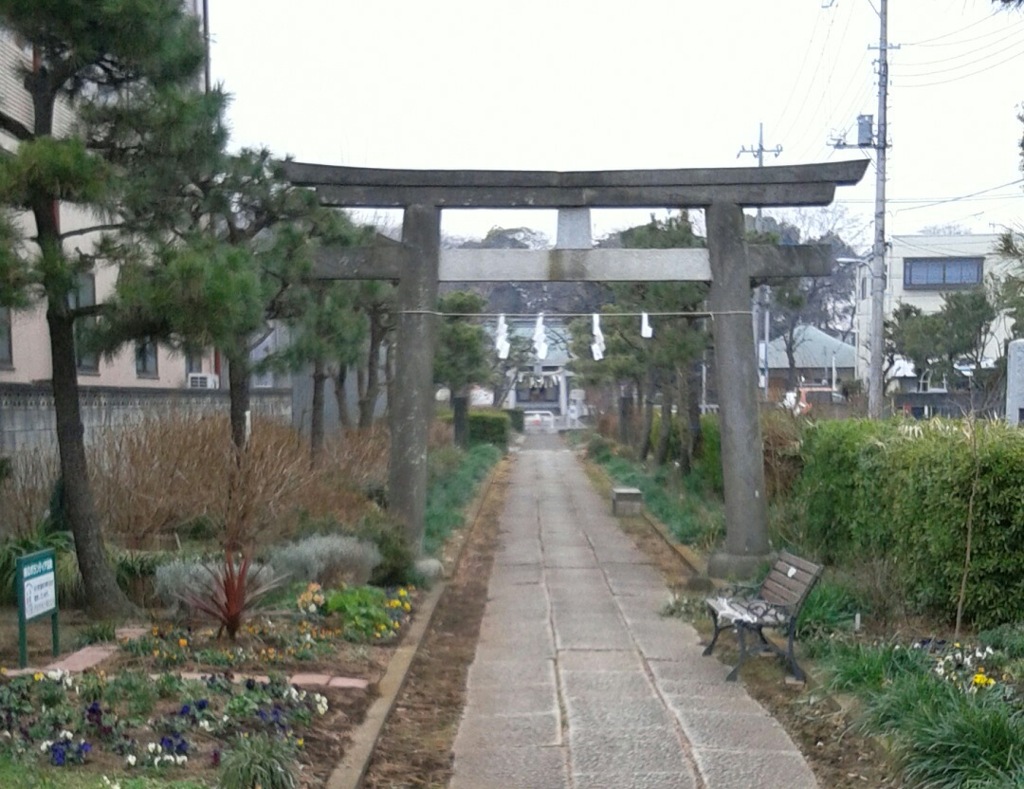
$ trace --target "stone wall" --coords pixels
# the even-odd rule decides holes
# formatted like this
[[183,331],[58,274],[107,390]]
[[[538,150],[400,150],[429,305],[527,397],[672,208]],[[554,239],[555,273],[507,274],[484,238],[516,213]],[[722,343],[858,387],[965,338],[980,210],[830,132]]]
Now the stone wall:
[[[85,438],[87,444],[105,430],[130,424],[155,414],[185,411],[195,413],[227,413],[229,409],[229,390],[149,389],[132,389],[108,387],[81,387],[80,398]],[[0,454],[12,454],[18,451],[42,447],[56,448],[55,417],[51,387],[26,384],[0,384]],[[252,410],[257,415],[268,416],[289,424],[292,419],[292,396],[289,389],[254,389],[251,395]]]

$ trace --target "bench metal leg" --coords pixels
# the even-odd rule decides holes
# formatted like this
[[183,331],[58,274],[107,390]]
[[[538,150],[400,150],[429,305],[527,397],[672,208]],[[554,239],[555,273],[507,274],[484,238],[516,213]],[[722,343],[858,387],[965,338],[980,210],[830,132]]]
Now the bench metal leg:
[[795,628],[795,622],[789,629],[787,643],[787,658],[794,678],[802,682],[806,680],[805,674],[798,664],[795,658],[794,648]]
[[739,671],[746,659],[747,653],[745,636],[747,628],[741,623],[737,622],[735,626],[738,638],[739,646],[739,656],[738,663],[726,677],[726,681],[736,681],[738,677]]
[[724,627],[720,626],[720,622],[717,614],[713,609],[709,609],[709,613],[713,619],[714,631],[712,639],[703,652],[702,655],[707,656],[711,655],[719,636],[722,631],[728,629],[733,626],[729,625]]

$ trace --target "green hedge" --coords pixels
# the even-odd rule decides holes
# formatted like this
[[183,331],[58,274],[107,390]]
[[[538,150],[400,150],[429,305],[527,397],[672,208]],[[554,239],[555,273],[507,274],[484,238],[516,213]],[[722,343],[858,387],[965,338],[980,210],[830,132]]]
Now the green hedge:
[[509,417],[511,428],[522,434],[525,430],[525,416],[524,411],[517,409],[504,410],[504,413]]
[[503,448],[507,447],[508,443],[511,420],[506,411],[470,410],[469,415],[469,438],[471,443],[488,443]]
[[1024,457],[1024,433],[996,423],[939,422],[908,424],[848,420],[821,423],[805,432],[802,455],[805,465],[797,493],[804,505],[807,541],[824,559],[845,564],[873,558],[892,558],[907,604],[951,619],[955,612],[965,557],[968,520],[973,522],[972,552],[965,602],[965,619],[982,628],[1024,619]]

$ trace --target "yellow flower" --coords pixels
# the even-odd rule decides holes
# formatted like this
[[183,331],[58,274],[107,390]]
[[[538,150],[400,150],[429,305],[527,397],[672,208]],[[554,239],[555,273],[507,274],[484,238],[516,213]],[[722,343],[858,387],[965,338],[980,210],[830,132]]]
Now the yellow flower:
[[42,681],[44,678],[44,674],[41,672],[35,672],[33,675],[33,680],[39,682],[37,681]]
[[155,637],[159,636],[160,632],[159,633],[159,629],[156,625],[151,628],[151,634]]
[[6,667],[0,667],[0,676],[7,675],[8,671]]
[[411,611],[411,605],[407,602],[402,605],[404,611],[409,612]]
[[301,738],[297,738],[296,743],[297,747],[301,748],[304,747],[304,738],[299,737]]
[[179,638],[178,643],[179,647],[184,648],[188,646],[188,642],[187,638],[181,637],[183,638]]
[[154,649],[152,653],[154,655],[152,656],[158,657],[160,654],[160,650],[158,649]]
[[407,591],[403,588],[399,588],[397,593],[399,597],[405,597],[408,595]]

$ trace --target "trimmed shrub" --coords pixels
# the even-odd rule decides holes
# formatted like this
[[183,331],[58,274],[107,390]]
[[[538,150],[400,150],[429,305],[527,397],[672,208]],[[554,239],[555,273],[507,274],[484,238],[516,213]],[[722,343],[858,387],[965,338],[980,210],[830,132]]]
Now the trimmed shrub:
[[525,415],[523,411],[518,409],[510,409],[503,412],[508,416],[511,428],[520,433],[523,433],[525,429]]
[[469,437],[471,443],[488,443],[503,448],[507,447],[511,422],[508,412],[495,410],[471,410],[468,415]]
[[289,577],[289,581],[315,582],[326,588],[337,586],[342,583],[361,585],[368,581],[374,568],[382,562],[381,552],[374,543],[362,541],[352,536],[335,534],[311,536],[299,541],[276,547],[271,551],[269,562],[275,574]]
[[379,551],[380,559],[371,572],[369,582],[374,585],[383,586],[397,586],[410,583],[413,579],[415,557],[405,538],[399,525],[381,512],[367,514],[359,523],[354,533],[362,541],[372,543]]
[[891,423],[866,420],[834,420],[809,425],[803,434],[801,449],[803,468],[795,493],[804,504],[806,549],[827,563],[844,563],[870,555],[882,555],[892,547],[892,534],[887,510],[891,504],[884,493],[889,473],[885,447],[897,434]]

